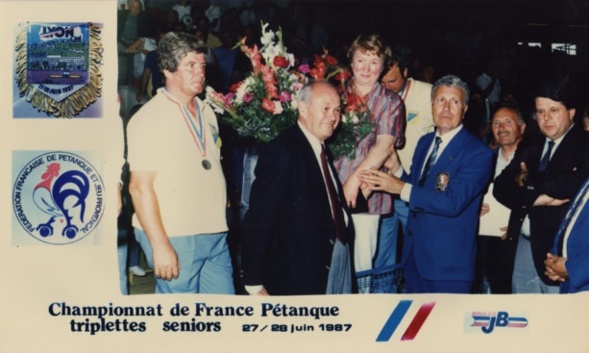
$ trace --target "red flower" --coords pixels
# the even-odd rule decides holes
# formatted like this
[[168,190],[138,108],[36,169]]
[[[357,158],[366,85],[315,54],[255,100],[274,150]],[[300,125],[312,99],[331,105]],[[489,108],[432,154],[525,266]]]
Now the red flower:
[[315,62],[314,65],[317,69],[322,70],[324,73],[326,69],[326,63],[322,61],[318,61],[320,62]]
[[339,72],[334,76],[334,79],[339,82],[344,82],[350,79],[351,75],[349,71],[348,70],[344,70]]
[[237,91],[243,82],[244,81],[240,81],[235,83],[229,88],[229,91],[233,92],[237,92]]
[[358,106],[361,100],[360,100],[359,96],[353,93],[350,93],[347,97],[346,108],[345,106],[345,111],[349,111],[348,112],[357,110],[357,106]]
[[256,44],[252,47],[248,47],[245,43],[246,37],[244,37],[240,42],[240,47],[243,53],[250,59],[252,66],[253,71],[255,75],[261,70],[262,64],[262,57],[260,53]]
[[314,79],[322,79],[324,76],[325,72],[324,68],[323,70],[319,68],[315,67],[310,71],[310,76]]
[[334,66],[338,63],[337,59],[334,57],[329,55],[325,55],[324,60],[327,64],[327,65]]
[[362,97],[354,93],[349,93],[346,99],[345,113],[346,112],[353,112],[364,113],[368,110],[366,104],[362,98]]
[[289,63],[287,59],[283,56],[275,56],[273,60],[273,62],[274,66],[282,68],[287,68],[289,65]]
[[273,102],[269,99],[264,97],[262,100],[262,108],[265,110],[270,113],[274,113],[275,106]]
[[255,74],[259,73],[263,65],[262,62],[262,57],[260,53],[259,52],[255,52],[250,58],[251,63],[254,74]]
[[263,82],[264,82],[266,90],[267,93],[270,98],[278,98],[278,90],[276,86],[277,82],[273,72],[271,68],[267,66],[263,66],[261,69]]

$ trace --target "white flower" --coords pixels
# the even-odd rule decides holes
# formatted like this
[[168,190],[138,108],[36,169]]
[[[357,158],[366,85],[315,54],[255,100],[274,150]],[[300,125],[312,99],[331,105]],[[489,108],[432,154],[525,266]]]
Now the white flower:
[[242,83],[238,88],[235,94],[235,102],[239,105],[243,103],[243,99],[244,95],[248,92],[248,88],[253,84],[255,83],[255,79],[251,76],[248,76]]
[[267,26],[270,24],[266,23],[262,25],[262,34],[260,40],[261,44],[264,46],[269,45],[267,44],[273,43],[275,37],[275,33],[272,31],[266,31]]
[[224,114],[225,111],[221,107],[214,103],[209,103],[209,105],[213,110],[216,114]]
[[289,68],[294,66],[295,64],[295,59],[294,54],[290,53],[288,53],[287,52],[286,57],[289,63]]
[[275,106],[273,114],[275,115],[280,114],[283,112],[283,108],[280,102],[278,101],[273,101],[273,102]]
[[262,56],[266,62],[267,63],[273,63],[274,57],[281,55],[280,52],[281,54],[280,46],[276,45],[272,45],[267,47],[261,53]]

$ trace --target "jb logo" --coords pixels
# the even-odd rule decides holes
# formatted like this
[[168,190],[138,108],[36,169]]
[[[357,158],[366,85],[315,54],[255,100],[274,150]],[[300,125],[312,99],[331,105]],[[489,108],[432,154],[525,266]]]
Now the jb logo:
[[527,326],[528,322],[526,318],[522,317],[510,317],[508,313],[504,311],[497,312],[492,312],[488,313],[482,312],[472,312],[472,318],[474,321],[471,326],[474,327],[481,327],[482,332],[489,334],[493,332],[496,327],[500,327],[523,328]]

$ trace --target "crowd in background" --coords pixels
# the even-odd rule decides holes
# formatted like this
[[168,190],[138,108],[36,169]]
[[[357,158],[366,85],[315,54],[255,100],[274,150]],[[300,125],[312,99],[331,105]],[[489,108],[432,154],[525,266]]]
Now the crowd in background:
[[[118,15],[119,83],[122,100],[122,118],[127,122],[138,106],[146,103],[164,83],[157,64],[157,43],[167,32],[184,32],[193,34],[208,47],[206,74],[208,84],[220,92],[227,92],[232,84],[242,79],[251,69],[249,59],[234,45],[243,38],[249,45],[259,43],[260,21],[268,22],[274,28],[281,27],[285,44],[301,63],[311,63],[315,55],[327,51],[345,65],[349,65],[348,50],[352,40],[324,27],[314,8],[305,2],[280,4],[280,2],[229,1],[218,3],[208,0],[185,0],[165,2],[168,6],[151,6],[149,0],[121,0]],[[493,130],[493,120],[498,108],[515,107],[522,123],[527,124],[526,134],[539,134],[535,120],[535,91],[546,76],[562,78],[568,77],[568,84],[577,88],[575,97],[582,98],[573,101],[576,112],[573,122],[589,130],[589,111],[583,103],[587,104],[587,91],[582,84],[582,77],[570,77],[575,61],[561,52],[548,53],[532,47],[510,45],[488,48],[483,52],[465,54],[456,60],[464,63],[465,57],[471,57],[469,64],[457,68],[449,62],[436,62],[436,56],[417,52],[409,48],[412,43],[401,43],[389,34],[384,34],[394,53],[398,67],[406,78],[410,77],[421,82],[432,83],[449,73],[457,75],[469,85],[470,97],[463,123],[465,128],[492,149],[500,148],[501,144]],[[243,142],[230,129],[220,126],[224,145],[224,166],[230,207],[228,213],[230,247],[234,256],[234,267],[237,271],[240,217],[239,212],[241,197],[243,171],[233,162]],[[478,278],[477,287],[472,290],[476,293],[490,291],[483,278]],[[144,274],[138,265],[136,255],[130,256],[130,266],[137,275]],[[479,248],[487,248],[489,244],[479,244]],[[479,277],[488,275],[481,269]],[[239,285],[239,270],[235,280]],[[454,72],[446,72],[450,67]],[[135,255],[140,250],[136,246]]]

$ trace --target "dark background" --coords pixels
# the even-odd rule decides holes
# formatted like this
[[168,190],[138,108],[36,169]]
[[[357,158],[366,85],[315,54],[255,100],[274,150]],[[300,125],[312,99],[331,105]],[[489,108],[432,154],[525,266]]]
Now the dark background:
[[[400,45],[411,48],[414,59],[433,64],[436,77],[451,73],[457,75],[470,83],[492,61],[498,61],[499,73],[503,94],[513,94],[524,106],[531,103],[532,91],[539,81],[550,76],[570,76],[576,85],[579,98],[579,108],[589,106],[589,91],[586,87],[589,68],[589,0],[516,0],[504,1],[484,0],[458,1],[436,0],[289,0],[276,0],[272,1],[254,0],[253,7],[261,18],[268,20],[274,27],[282,26],[286,38],[294,34],[296,27],[310,12],[314,13],[317,22],[325,28],[330,36],[329,51],[345,61],[345,49],[359,33],[372,32],[380,33],[391,46]],[[551,43],[566,43],[576,46],[576,55],[568,55],[562,52],[553,52]],[[174,2],[167,0],[147,0],[147,7],[169,9]],[[540,43],[541,47],[529,47],[526,43]],[[216,0],[223,6],[224,1]]]

